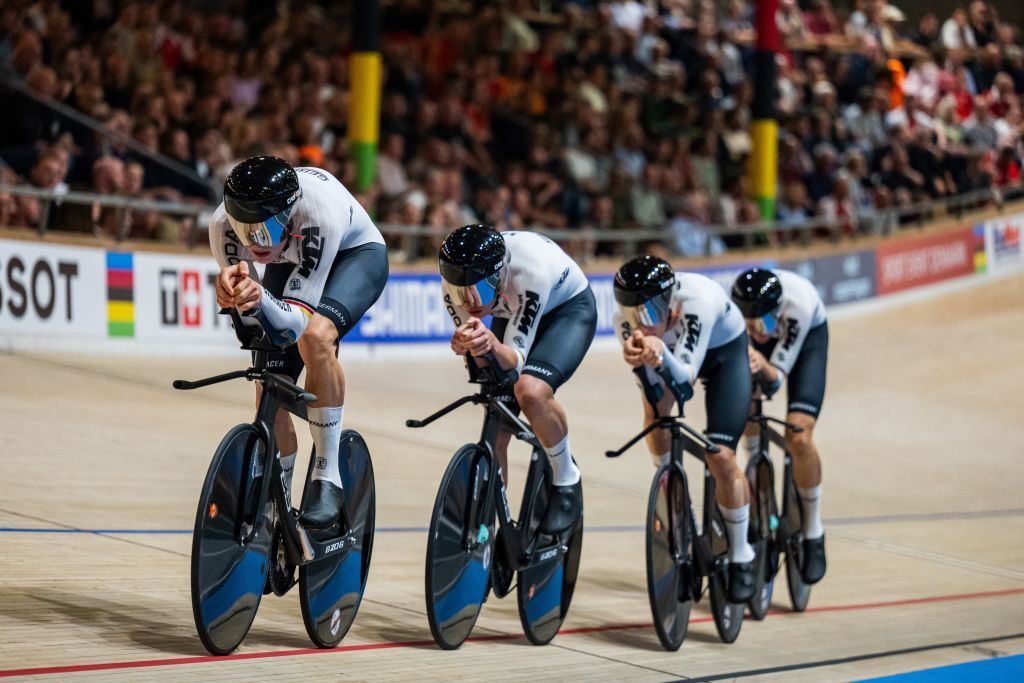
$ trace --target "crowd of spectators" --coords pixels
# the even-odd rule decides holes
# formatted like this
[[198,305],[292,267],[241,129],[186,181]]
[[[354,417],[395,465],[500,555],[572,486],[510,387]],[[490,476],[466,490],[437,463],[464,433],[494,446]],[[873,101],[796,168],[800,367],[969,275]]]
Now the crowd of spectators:
[[[382,0],[381,43],[384,65],[378,174],[374,186],[356,195],[383,224],[431,225],[435,242],[451,227],[479,220],[507,229],[537,226],[578,230],[589,238],[568,242],[577,258],[627,248],[600,237],[638,229],[663,235],[657,242],[685,254],[723,251],[730,242],[705,234],[708,224],[738,225],[760,220],[746,171],[751,149],[753,12],[751,0],[670,0]],[[354,190],[357,170],[348,150],[350,3],[319,2],[7,0],[0,9],[0,72],[96,120],[118,135],[100,135],[22,97],[13,97],[0,132],[0,182],[209,203],[235,161],[266,152],[298,164],[322,166]],[[1008,196],[1020,191],[1024,48],[1019,25],[1002,20],[991,3],[975,0],[944,18],[929,12],[912,20],[887,0],[852,0],[848,9],[833,8],[829,0],[781,0],[777,20],[785,47],[777,57],[778,220],[796,229],[827,217],[845,233],[877,228],[890,209],[994,186]],[[50,218],[58,227],[112,234],[124,218],[96,207]],[[0,224],[36,225],[38,201],[0,194]],[[140,213],[127,220],[130,236],[175,238],[176,228],[165,219]],[[431,252],[427,241],[405,245],[410,254]]]

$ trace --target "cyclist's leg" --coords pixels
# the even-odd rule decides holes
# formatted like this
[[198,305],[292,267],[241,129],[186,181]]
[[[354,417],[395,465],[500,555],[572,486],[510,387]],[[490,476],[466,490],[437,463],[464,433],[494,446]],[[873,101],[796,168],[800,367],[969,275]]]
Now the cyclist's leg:
[[545,314],[539,323],[537,335],[515,388],[516,399],[529,420],[539,440],[553,460],[557,485],[569,485],[578,480],[578,471],[571,462],[571,454],[568,450],[568,420],[565,412],[554,396],[555,391],[572,376],[582,361],[593,339],[596,328],[596,306],[593,294],[588,288],[560,306]]
[[[283,472],[283,482],[289,504],[293,470],[297,452],[297,439],[291,415],[285,409],[279,409],[275,418],[275,438]],[[294,345],[268,357],[268,370],[288,377],[296,382],[303,369],[303,361]],[[271,264],[266,267],[261,283],[269,292],[278,297],[282,296],[287,280],[293,269],[292,264]],[[256,400],[258,405],[262,392],[262,384],[256,384]]]
[[[645,437],[653,464],[657,468],[671,460],[671,433],[664,429],[658,429],[651,432]],[[673,395],[669,391],[665,391],[657,407],[657,413],[645,397],[641,395],[641,401],[644,412],[644,429],[656,420],[659,415],[666,415],[671,413],[675,402]]]
[[823,402],[827,364],[828,329],[826,322],[810,330],[787,382],[788,404],[787,421],[804,429],[800,433],[787,429],[786,434],[787,445],[792,455],[794,480],[800,497],[803,516],[804,551],[805,559],[802,569],[803,579],[809,583],[817,582],[824,575],[826,567],[821,506],[821,463],[819,454],[813,440],[813,431]]
[[818,486],[821,481],[821,470],[819,454],[813,442],[813,430],[823,402],[826,378],[828,335],[827,322],[809,331],[799,356],[791,371],[787,383],[788,414],[787,420],[805,429],[799,433],[787,430],[786,439],[793,456],[793,474],[798,487],[807,488]]
[[322,527],[332,524],[341,505],[342,487],[337,459],[343,422],[343,408],[345,400],[345,376],[337,355],[340,342],[379,297],[387,281],[388,269],[386,249],[383,244],[366,244],[339,253],[335,258],[316,311],[297,344],[307,372],[305,388],[319,398],[307,408],[311,434],[317,449],[317,458],[311,473],[310,492],[302,519],[307,526]]
[[[748,456],[752,456],[756,452],[759,447],[759,426],[755,423],[747,421],[744,431],[744,441]],[[759,343],[749,338],[747,343],[766,358],[770,358],[778,339],[771,339],[764,343]],[[750,414],[753,414],[754,406],[752,400],[750,408]]]
[[749,496],[747,480],[737,462],[735,451],[746,422],[751,386],[747,348],[747,340],[745,332],[731,342],[710,350],[699,373],[705,381],[705,400],[708,419],[707,438],[720,447],[717,454],[705,454],[709,468],[716,481],[716,502],[724,520],[729,542],[730,578],[729,583],[730,601],[743,602],[752,597],[754,585],[753,568],[754,550],[748,539],[749,517]]
[[554,396],[555,391],[575,373],[589,348],[596,330],[597,313],[594,295],[589,287],[568,301],[549,312],[540,321],[536,339],[525,364],[522,375],[515,385],[515,395],[547,455],[553,471],[553,489],[551,502],[542,527],[553,532],[571,527],[582,512],[581,474],[572,457],[567,415]]

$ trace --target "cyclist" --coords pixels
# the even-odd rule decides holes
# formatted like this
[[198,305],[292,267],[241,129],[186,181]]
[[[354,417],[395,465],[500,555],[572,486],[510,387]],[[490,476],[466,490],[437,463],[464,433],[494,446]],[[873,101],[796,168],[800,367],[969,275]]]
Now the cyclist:
[[[786,431],[785,438],[793,459],[793,474],[800,498],[803,515],[803,565],[800,573],[807,584],[819,582],[826,570],[824,531],[821,515],[821,467],[819,455],[813,440],[813,430],[823,402],[826,376],[828,331],[824,304],[812,282],[791,271],[753,268],[739,275],[732,289],[732,298],[746,319],[747,329],[753,343],[749,349],[750,371],[769,397],[775,393],[786,379],[788,408],[786,420],[803,428],[801,432]],[[748,425],[745,444],[752,454],[759,447],[755,425]]]
[[[388,276],[387,252],[379,230],[348,190],[329,172],[313,167],[294,168],[284,160],[269,155],[246,159],[232,169],[225,181],[223,202],[213,214],[210,227],[210,246],[222,269],[215,285],[218,306],[236,306],[246,324],[259,324],[283,351],[267,365],[296,381],[305,364],[307,374],[304,387],[319,399],[308,407],[308,421],[316,452],[300,521],[307,528],[328,528],[337,521],[343,498],[338,459],[346,381],[337,356],[339,342],[381,294]],[[285,487],[288,491],[298,443],[290,416],[282,409],[277,414],[275,430],[285,474]],[[253,263],[267,265],[261,278]]]
[[[647,255],[628,260],[618,271],[613,284],[618,310],[614,322],[627,364],[635,368],[645,367],[640,380],[644,391],[645,426],[672,409],[674,395],[664,390],[663,367],[684,397],[691,397],[698,377],[704,381],[708,439],[720,447],[719,453],[705,455],[716,484],[716,502],[725,522],[729,545],[728,593],[731,603],[744,603],[753,596],[755,550],[748,540],[749,502],[747,481],[736,461],[735,451],[746,422],[751,385],[746,354],[747,341],[742,317],[719,284],[700,274],[676,273],[665,260]],[[670,436],[665,430],[656,430],[646,437],[656,467],[671,461]]]
[[[547,455],[554,475],[547,509],[540,528],[549,534],[570,528],[579,520],[582,510],[581,475],[571,452],[566,413],[554,397],[556,390],[570,378],[580,364],[595,335],[597,316],[595,298],[580,267],[553,241],[534,233],[513,231],[500,233],[488,225],[466,225],[451,232],[440,247],[439,258],[444,303],[456,327],[451,339],[453,352],[480,357],[492,352],[503,370],[516,372],[513,409],[522,408]],[[498,439],[498,458],[503,473],[507,471],[507,447],[511,434],[504,430]],[[490,330],[481,319],[488,315],[493,316]]]

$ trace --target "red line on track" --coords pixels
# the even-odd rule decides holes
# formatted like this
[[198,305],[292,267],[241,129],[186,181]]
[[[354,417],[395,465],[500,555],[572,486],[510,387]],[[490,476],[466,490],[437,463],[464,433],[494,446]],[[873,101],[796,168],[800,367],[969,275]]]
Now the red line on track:
[[[0,670],[0,677],[40,675],[141,668],[283,657],[417,647],[434,647],[434,640],[419,640],[342,646],[331,649],[309,648],[245,653],[225,656],[202,656],[130,661]],[[897,607],[902,606],[997,597],[1024,594],[1024,588],[981,592],[843,605],[816,607],[807,609],[806,613],[837,612]],[[625,623],[559,630],[561,636],[644,628],[652,628],[652,623]],[[485,642],[509,640],[524,638],[522,634],[498,634],[467,638],[467,642]],[[776,616],[799,614],[791,611],[772,610],[767,615]],[[713,621],[711,616],[690,619],[691,624]]]

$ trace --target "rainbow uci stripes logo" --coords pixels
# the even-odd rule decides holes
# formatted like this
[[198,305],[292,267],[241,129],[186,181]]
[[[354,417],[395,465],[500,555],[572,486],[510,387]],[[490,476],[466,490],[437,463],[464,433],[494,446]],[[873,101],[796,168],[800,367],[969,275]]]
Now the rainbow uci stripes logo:
[[134,337],[133,270],[133,254],[125,253],[107,252],[106,260],[107,264],[107,278],[108,300],[107,308],[108,320],[108,335],[112,337]]

